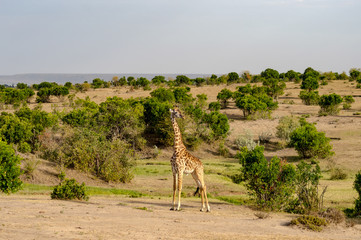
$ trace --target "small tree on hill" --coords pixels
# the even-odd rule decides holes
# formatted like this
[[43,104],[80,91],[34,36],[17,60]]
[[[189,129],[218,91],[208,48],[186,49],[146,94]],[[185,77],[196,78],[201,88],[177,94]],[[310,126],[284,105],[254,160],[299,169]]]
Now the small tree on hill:
[[276,78],[268,78],[263,81],[263,86],[266,86],[267,88],[266,90],[268,95],[274,99],[277,100],[279,96],[283,94],[286,87],[286,86],[285,82],[280,80]]

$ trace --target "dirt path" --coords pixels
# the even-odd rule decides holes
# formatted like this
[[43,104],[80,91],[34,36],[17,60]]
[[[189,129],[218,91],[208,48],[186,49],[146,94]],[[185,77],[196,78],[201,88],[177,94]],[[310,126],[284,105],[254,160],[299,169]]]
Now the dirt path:
[[199,201],[195,199],[183,199],[183,211],[177,212],[169,211],[169,199],[156,199],[112,197],[92,197],[89,202],[65,201],[51,200],[49,196],[29,195],[14,195],[8,196],[0,195],[0,239],[111,239],[257,239],[356,239],[360,239],[361,233],[361,226],[357,225],[352,228],[345,228],[338,226],[329,227],[322,232],[318,233],[287,226],[292,216],[283,214],[271,214],[270,218],[259,220],[249,208],[215,202],[211,202],[212,213],[199,213]]

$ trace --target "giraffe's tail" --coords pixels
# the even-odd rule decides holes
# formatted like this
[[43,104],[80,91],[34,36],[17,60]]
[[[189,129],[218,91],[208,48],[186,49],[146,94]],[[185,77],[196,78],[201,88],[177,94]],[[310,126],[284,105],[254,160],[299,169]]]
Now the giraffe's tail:
[[195,192],[194,191],[194,196],[196,196],[199,192],[199,188],[198,186]]

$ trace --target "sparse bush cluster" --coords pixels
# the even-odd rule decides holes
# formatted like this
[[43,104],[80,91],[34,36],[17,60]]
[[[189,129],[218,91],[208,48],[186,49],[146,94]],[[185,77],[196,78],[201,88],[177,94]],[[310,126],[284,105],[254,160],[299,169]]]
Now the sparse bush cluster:
[[83,183],[79,185],[75,179],[63,179],[60,184],[54,187],[52,194],[51,192],[51,197],[52,199],[65,200],[71,200],[75,199],[88,201],[89,197],[87,193],[85,188],[85,184]]

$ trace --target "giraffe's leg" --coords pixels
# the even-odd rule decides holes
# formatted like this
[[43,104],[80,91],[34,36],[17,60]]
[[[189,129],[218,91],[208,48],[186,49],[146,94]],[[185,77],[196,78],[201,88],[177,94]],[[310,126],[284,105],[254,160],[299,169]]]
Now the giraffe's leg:
[[173,173],[173,197],[172,208],[169,210],[176,210],[175,205],[176,190],[177,186],[177,174]]
[[180,210],[181,202],[181,196],[182,186],[183,172],[179,172],[178,175],[178,204],[177,208],[178,212]]
[[204,197],[204,184],[202,172],[198,170],[195,170],[192,174],[192,176],[200,190],[201,199],[201,203],[202,205],[200,211],[204,211],[205,210]]
[[[204,184],[203,188],[203,192],[205,200],[207,207],[207,212],[210,212],[211,211],[210,208],[208,201],[206,187]],[[204,207],[204,202],[203,205]]]

